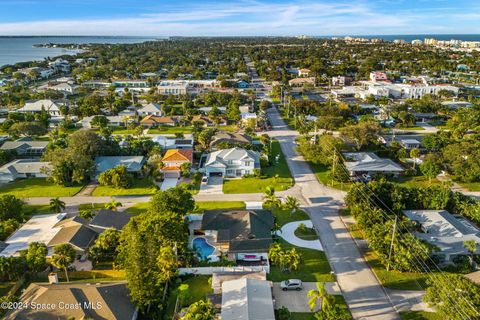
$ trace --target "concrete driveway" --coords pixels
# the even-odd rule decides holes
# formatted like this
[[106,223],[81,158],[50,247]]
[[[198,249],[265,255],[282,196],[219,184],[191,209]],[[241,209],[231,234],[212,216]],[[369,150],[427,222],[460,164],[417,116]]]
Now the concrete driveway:
[[223,177],[216,177],[212,176],[208,178],[208,183],[206,184],[201,184],[199,194],[223,194]]
[[162,183],[160,189],[163,191],[168,189],[171,188],[175,187],[177,185],[178,179],[176,178],[165,178]]
[[[308,298],[307,293],[311,290],[316,290],[316,282],[303,282],[303,289],[300,291],[290,290],[292,291],[283,291],[280,286],[280,283],[273,283],[273,295],[275,302],[275,308],[279,310],[282,306],[288,308],[290,312],[311,312],[311,311],[308,305]],[[327,292],[331,294],[341,295],[340,290],[336,282],[326,282],[325,285]],[[319,307],[318,302],[315,311],[318,311]]]

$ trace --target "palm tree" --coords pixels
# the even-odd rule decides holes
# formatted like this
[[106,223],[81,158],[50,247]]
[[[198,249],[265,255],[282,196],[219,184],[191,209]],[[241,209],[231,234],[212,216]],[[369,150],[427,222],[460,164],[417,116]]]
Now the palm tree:
[[266,206],[275,207],[279,207],[280,205],[280,201],[275,195],[275,190],[273,186],[268,186],[265,188],[264,197],[263,195],[264,203]]
[[330,302],[326,298],[328,295],[327,291],[326,291],[324,283],[318,282],[316,283],[317,289],[317,290],[312,289],[308,291],[307,296],[309,297],[308,302],[309,307],[312,312],[314,311],[317,305],[317,301],[321,303],[322,309],[326,308],[324,307]]
[[417,160],[420,155],[420,150],[418,148],[414,148],[410,150],[410,157],[413,158],[414,162],[413,163],[413,169],[415,169]]
[[59,199],[59,197],[57,197],[52,199],[51,199],[49,204],[49,208],[52,213],[59,213],[64,210],[66,206],[64,202]]
[[284,209],[289,210],[290,210],[292,214],[299,210],[300,206],[299,200],[296,198],[292,196],[287,196],[283,205]]
[[55,247],[54,248],[54,253],[51,260],[52,265],[60,269],[64,269],[67,281],[68,283],[69,281],[67,269],[70,264],[74,261],[76,253],[72,246],[70,244],[64,243],[66,244],[61,244]]
[[111,198],[111,201],[105,204],[105,209],[111,210],[113,211],[117,211],[119,206],[120,208],[122,205],[122,203],[115,200],[116,199]]

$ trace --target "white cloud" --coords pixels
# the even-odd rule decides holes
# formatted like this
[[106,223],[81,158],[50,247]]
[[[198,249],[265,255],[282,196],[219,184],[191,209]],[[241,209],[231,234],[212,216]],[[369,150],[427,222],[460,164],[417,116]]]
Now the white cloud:
[[308,34],[313,35],[364,34],[379,34],[415,32],[445,28],[445,20],[439,20],[437,24],[428,23],[426,15],[418,12],[406,12],[402,14],[384,13],[364,2],[333,3],[328,2],[292,0],[291,3],[274,4],[255,1],[243,1],[232,3],[210,3],[187,6],[177,6],[171,5],[162,9],[158,9],[158,13],[152,12],[124,18],[101,19],[97,18],[70,20],[47,20],[0,23],[0,35],[139,35],[150,36],[187,35],[285,35]]

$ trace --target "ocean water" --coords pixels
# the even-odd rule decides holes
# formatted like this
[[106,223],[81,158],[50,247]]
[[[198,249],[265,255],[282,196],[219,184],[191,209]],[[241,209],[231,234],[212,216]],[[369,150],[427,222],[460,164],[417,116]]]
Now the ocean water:
[[36,44],[56,43],[63,44],[78,44],[101,43],[115,44],[118,43],[138,43],[155,39],[151,38],[137,37],[67,37],[63,36],[53,37],[0,37],[0,66],[8,64],[14,64],[19,62],[34,61],[42,60],[47,57],[53,57],[68,54],[74,54],[78,52],[78,50],[68,50],[60,48],[42,48],[32,47]]

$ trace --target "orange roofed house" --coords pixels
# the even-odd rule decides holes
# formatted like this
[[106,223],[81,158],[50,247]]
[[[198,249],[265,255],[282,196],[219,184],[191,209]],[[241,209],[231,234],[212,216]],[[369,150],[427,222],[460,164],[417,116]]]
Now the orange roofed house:
[[162,160],[164,166],[162,170],[165,178],[179,178],[181,174],[180,168],[182,164],[187,163],[193,163],[193,149],[169,149],[165,154]]
[[169,126],[174,126],[178,124],[179,119],[176,117],[172,117],[168,116],[166,117],[162,117],[154,115],[148,115],[140,121],[140,124],[145,127]]

